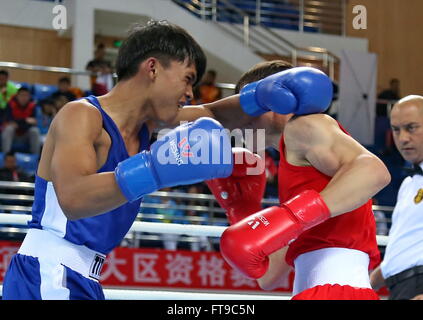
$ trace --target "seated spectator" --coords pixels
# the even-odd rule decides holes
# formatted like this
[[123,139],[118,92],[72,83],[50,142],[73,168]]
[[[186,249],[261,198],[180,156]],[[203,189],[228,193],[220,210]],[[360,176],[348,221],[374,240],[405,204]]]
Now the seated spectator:
[[[376,224],[376,234],[379,235],[388,235],[389,230],[388,225],[388,220],[384,212],[380,210],[373,210],[374,215]],[[376,199],[372,199],[373,206],[374,205],[378,205],[378,200]]]
[[[180,217],[184,216],[184,211],[176,208],[177,202],[170,198],[166,198],[162,197],[160,203],[160,204],[165,205],[165,208],[160,208],[156,209],[157,214],[161,214],[165,216],[174,217]],[[178,234],[173,234],[166,233],[162,234],[163,244],[164,249],[169,250],[176,250],[178,245],[178,241],[181,236]],[[184,220],[167,219],[165,218],[160,221],[166,223],[184,223]],[[170,188],[164,188],[159,191],[171,192],[173,190]]]
[[190,102],[189,104],[194,105],[199,105],[203,104],[203,100],[202,102],[201,97],[200,86],[198,85],[193,88],[193,98]]
[[98,73],[93,83],[92,82],[92,86],[91,90],[94,95],[99,96],[107,94],[113,87],[114,86],[112,70],[108,64],[104,62],[102,62],[98,64],[97,68],[96,68]]
[[4,157],[4,164],[2,168],[0,168],[0,181],[6,181],[27,182],[34,182],[34,178],[27,174],[18,167],[16,157],[14,152],[8,152]]
[[63,95],[60,95],[53,100],[55,108],[55,113],[57,114],[64,105],[69,102],[68,98],[67,97]]
[[395,151],[393,143],[389,141],[391,132],[388,110],[388,106],[393,104],[396,101],[400,99],[400,81],[394,78],[390,80],[389,88],[386,89],[379,93],[377,102],[376,107],[375,130],[375,143],[376,153],[380,155],[385,154],[390,154]]
[[[10,152],[4,155],[4,165],[0,169],[0,181],[23,182],[35,182],[35,177],[29,175],[19,168],[17,164],[17,160],[14,152]],[[17,206],[21,206],[25,207],[30,208],[30,202],[16,198],[8,199],[3,196],[0,202],[1,205]],[[5,188],[0,188],[0,193],[13,195],[17,194],[22,195],[34,195],[33,189],[26,189],[18,190],[11,188],[3,187]],[[12,207],[11,210],[3,210],[4,213],[17,213],[19,214],[24,213],[28,214],[31,212],[27,212],[20,210],[15,210],[14,211]],[[17,225],[9,224],[3,226],[12,227],[16,227],[20,228],[23,226]]]
[[40,102],[40,107],[36,109],[36,113],[37,125],[39,129],[41,137],[41,143],[44,144],[47,133],[51,123],[54,117],[57,112],[55,104],[53,100],[49,99],[45,99]]
[[75,95],[76,99],[80,99],[80,98],[84,97],[85,94],[84,93],[80,88],[76,87],[72,87],[68,90]]
[[16,138],[19,139],[24,139],[26,143],[29,143],[30,154],[39,154],[41,145],[40,134],[38,127],[35,113],[36,111],[36,105],[32,98],[28,88],[24,87],[21,87],[13,98],[9,102],[6,109],[5,122],[5,126],[2,135],[2,150],[5,154],[12,150],[12,145]]
[[10,80],[9,82],[9,75],[8,71],[4,70],[0,70],[0,118],[3,119],[5,110],[9,101],[16,93],[18,89],[17,88]]
[[95,57],[87,63],[86,68],[86,70],[91,71],[96,71],[92,69],[94,69],[100,65],[100,64],[105,63],[111,68],[112,67],[110,62],[106,58],[106,47],[103,43],[99,43],[97,46],[95,53]]
[[[214,251],[213,245],[209,238],[206,236],[197,236],[197,241],[191,243],[191,251]],[[201,194],[203,189],[204,189],[204,185],[200,183],[201,184],[190,185],[187,192],[189,194]],[[200,216],[208,219],[208,213],[191,210],[187,210],[186,215],[189,216]],[[189,200],[187,205],[194,206],[201,205],[201,202],[196,200]],[[200,222],[191,221],[190,224],[200,224]],[[207,225],[209,222],[205,222],[201,223]]]
[[71,91],[71,82],[70,78],[66,77],[63,77],[59,79],[58,84],[58,91],[54,92],[49,98],[54,100],[60,96],[64,96],[66,97],[68,101],[72,101],[76,99],[76,98],[75,94]]
[[386,89],[379,93],[378,98],[378,102],[376,108],[376,116],[379,117],[386,117],[388,116],[387,109],[387,105],[396,101],[400,99],[400,83],[399,79],[394,78],[390,80],[389,88]]
[[200,92],[200,96],[202,103],[210,103],[220,99],[222,95],[221,89],[216,86],[216,78],[217,74],[215,70],[208,70],[206,74],[204,76],[199,88]]
[[100,43],[97,47],[95,54],[95,58],[89,61],[86,66],[86,70],[92,72],[91,79],[91,90],[94,95],[98,96],[103,95],[110,91],[113,86],[113,80],[112,73],[113,75],[112,67],[111,63],[105,59],[106,52],[106,48],[104,44]]
[[278,178],[278,167],[275,160],[269,150],[265,150],[265,166],[266,182],[265,197],[268,198],[278,198],[278,188],[277,184]]

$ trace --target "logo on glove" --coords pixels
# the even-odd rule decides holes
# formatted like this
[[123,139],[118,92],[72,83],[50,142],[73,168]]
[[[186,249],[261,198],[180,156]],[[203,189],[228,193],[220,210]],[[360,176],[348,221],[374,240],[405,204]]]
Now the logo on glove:
[[257,221],[256,218],[249,221],[247,222],[251,227],[254,231],[260,224],[261,221],[263,223],[265,227],[269,225],[271,223],[263,216],[258,216],[257,219],[261,220],[259,221]]
[[[193,153],[189,151],[191,150],[191,148],[188,142],[186,137],[184,137],[177,145],[175,140],[171,140],[169,143],[170,147],[170,149],[175,159],[176,163],[178,166],[183,164],[183,161],[181,155],[185,157],[193,157]],[[181,151],[183,152],[179,152],[179,149],[183,150]]]

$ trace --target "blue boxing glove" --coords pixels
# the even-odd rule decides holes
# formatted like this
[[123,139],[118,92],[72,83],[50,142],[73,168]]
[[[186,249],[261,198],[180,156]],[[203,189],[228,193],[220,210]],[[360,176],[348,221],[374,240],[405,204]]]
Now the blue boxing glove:
[[324,112],[329,106],[332,100],[333,92],[333,86],[330,78],[318,69],[307,67],[297,67],[276,73],[261,80],[247,84],[240,92],[240,102],[241,106],[246,113],[252,116],[258,116],[266,112],[271,111],[281,114],[287,114],[292,113],[299,115]]
[[233,171],[233,159],[229,134],[218,122],[210,118],[201,118],[195,121],[184,124],[172,130],[152,144],[149,151],[143,151],[119,163],[115,170],[115,178],[122,192],[130,203],[149,193],[153,192],[165,187],[198,183],[205,180],[228,177]]

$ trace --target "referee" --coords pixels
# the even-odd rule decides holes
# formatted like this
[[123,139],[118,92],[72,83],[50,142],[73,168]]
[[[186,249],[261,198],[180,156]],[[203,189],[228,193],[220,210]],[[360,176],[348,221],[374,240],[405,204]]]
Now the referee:
[[400,100],[393,108],[391,114],[391,125],[395,144],[404,159],[414,164],[409,176],[403,181],[399,190],[397,201],[392,217],[392,224],[389,234],[389,240],[382,263],[370,275],[372,287],[377,290],[385,284],[390,292],[389,300],[423,300],[423,178],[423,96],[410,95]]

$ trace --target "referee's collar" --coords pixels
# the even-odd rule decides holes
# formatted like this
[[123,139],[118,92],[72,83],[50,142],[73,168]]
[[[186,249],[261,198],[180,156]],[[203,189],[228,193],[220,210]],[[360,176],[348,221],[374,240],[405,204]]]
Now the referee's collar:
[[407,173],[412,177],[416,175],[418,175],[423,176],[423,162],[422,162],[418,164],[413,164],[413,166],[408,168],[405,168]]
[[423,176],[423,162],[421,162],[418,164],[413,165],[414,171],[414,175],[418,175]]

